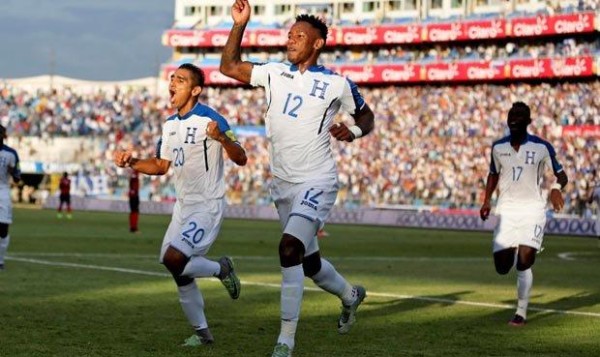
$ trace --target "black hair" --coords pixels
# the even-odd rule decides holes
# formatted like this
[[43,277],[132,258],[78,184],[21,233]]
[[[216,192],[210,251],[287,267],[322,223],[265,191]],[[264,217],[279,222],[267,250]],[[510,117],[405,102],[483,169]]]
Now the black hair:
[[204,87],[205,81],[205,76],[203,70],[198,67],[190,63],[186,63],[179,66],[178,69],[185,69],[191,72],[192,74],[192,78],[194,82],[194,85],[197,86]]
[[517,116],[518,117],[523,117],[527,119],[531,122],[531,114],[530,109],[528,105],[521,101],[516,101],[518,102],[514,102],[511,108],[508,113],[508,116],[511,117]]
[[318,30],[322,39],[326,41],[328,33],[328,28],[325,22],[321,19],[313,15],[309,14],[302,14],[295,17],[297,23],[301,21],[306,22],[310,24],[316,29]]

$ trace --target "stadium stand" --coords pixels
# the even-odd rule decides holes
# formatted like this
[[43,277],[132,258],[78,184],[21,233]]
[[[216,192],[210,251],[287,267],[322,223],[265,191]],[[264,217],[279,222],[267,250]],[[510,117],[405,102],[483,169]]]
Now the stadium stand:
[[[297,12],[311,12],[323,15],[332,25],[333,39],[324,61],[362,85],[361,91],[376,114],[376,131],[356,145],[336,144],[341,185],[338,205],[351,208],[359,206],[382,207],[399,206],[453,208],[476,208],[480,204],[483,181],[486,177],[490,143],[504,133],[504,121],[511,102],[518,99],[531,104],[534,119],[532,131],[550,140],[559,152],[571,179],[566,196],[566,212],[583,215],[590,209],[585,202],[586,192],[597,177],[600,154],[600,82],[597,77],[600,44],[596,25],[599,11],[596,1],[509,1],[479,0],[452,2],[440,1],[442,11],[427,10],[421,1],[360,1],[375,4],[379,18],[364,16],[359,10],[370,12],[369,4],[345,13],[348,2],[335,1],[330,5],[305,4],[301,1],[278,2],[256,1],[257,6],[263,6],[249,30],[248,58],[258,61],[284,59],[283,47],[276,36],[259,43],[260,35],[275,32],[285,38],[285,27],[272,24],[288,24]],[[83,92],[70,87],[47,90],[34,90],[0,83],[0,123],[7,126],[24,162],[47,161],[35,152],[50,152],[49,146],[73,148],[63,137],[93,138],[96,143],[79,152],[77,169],[104,185],[102,190],[80,190],[85,193],[100,192],[109,197],[123,197],[127,183],[109,161],[114,148],[136,147],[141,156],[152,155],[159,135],[160,123],[170,112],[165,96],[143,87],[109,91]],[[201,99],[225,115],[234,127],[248,153],[249,161],[245,167],[226,166],[230,202],[238,204],[268,204],[269,169],[262,117],[266,105],[263,92],[242,87],[218,73],[219,49],[230,25],[228,9],[221,1],[176,1],[176,20],[173,28],[165,31],[163,43],[174,48],[173,60],[163,66],[161,75],[166,78],[174,66],[186,62],[195,62],[205,69],[210,85]],[[165,176],[158,178],[144,177],[140,194],[141,200],[172,201],[174,193]],[[439,17],[454,3],[469,5],[450,17]],[[356,27],[358,18],[370,22],[371,27]],[[452,27],[462,30],[457,39],[452,38]],[[534,33],[540,21],[545,24],[540,34]],[[479,33],[475,38],[461,38],[470,33]],[[417,27],[416,37],[409,37],[413,27]],[[32,146],[30,137],[41,138]],[[393,28],[396,36],[384,31]],[[70,157],[61,154],[56,161]],[[396,39],[384,44],[386,38]]]

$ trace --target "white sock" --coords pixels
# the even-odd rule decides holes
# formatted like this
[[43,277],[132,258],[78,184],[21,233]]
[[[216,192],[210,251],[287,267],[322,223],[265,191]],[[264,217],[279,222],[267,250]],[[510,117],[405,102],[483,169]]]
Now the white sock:
[[331,263],[324,259],[321,259],[321,268],[318,273],[311,277],[315,284],[324,290],[339,297],[343,302],[344,304],[349,305],[354,302],[354,298],[352,295],[352,287],[335,269]]
[[208,259],[204,257],[200,256],[193,256],[188,262],[185,267],[181,275],[182,275],[194,278],[207,277],[216,277],[220,272],[221,267],[219,263]]
[[209,327],[208,326],[203,308],[204,308],[204,301],[201,293],[197,286],[195,280],[191,283],[184,286],[178,286],[179,300],[183,310],[189,322],[193,327],[196,330]]
[[277,343],[285,343],[292,350],[294,346],[294,341],[301,305],[303,295],[304,275],[302,264],[287,268],[282,268],[281,301],[281,328]]
[[523,271],[517,271],[517,286],[518,298],[517,309],[516,313],[526,319],[527,309],[529,300],[529,296],[532,285],[533,280],[533,276],[531,268]]
[[6,237],[2,238],[0,238],[0,264],[4,264],[4,260],[7,249],[9,245],[10,240],[10,236],[8,234]]

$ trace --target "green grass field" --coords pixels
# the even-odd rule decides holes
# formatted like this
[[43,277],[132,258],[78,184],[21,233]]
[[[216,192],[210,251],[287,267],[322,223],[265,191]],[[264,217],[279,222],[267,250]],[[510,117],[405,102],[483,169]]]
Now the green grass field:
[[[16,209],[6,269],[0,273],[0,356],[270,356],[279,330],[279,291],[280,273],[277,255],[279,228],[276,222],[226,220],[209,257],[232,254],[243,285],[241,299],[232,302],[218,280],[203,280],[199,282],[205,298],[207,317],[216,341],[212,347],[189,349],[179,346],[192,332],[179,306],[175,285],[157,260],[160,243],[169,220],[168,216],[141,216],[141,234],[129,234],[126,214],[76,212],[73,220],[57,220],[54,211]],[[506,324],[514,313],[516,277],[513,271],[506,277],[495,274],[491,257],[491,234],[340,225],[329,225],[328,230],[331,235],[321,241],[321,250],[349,280],[366,285],[368,296],[357,315],[358,321],[349,335],[337,335],[336,324],[340,309],[338,298],[319,291],[307,280],[294,357],[311,356],[600,356],[600,250],[595,239],[548,236],[534,268],[534,283],[527,325],[519,329]]]

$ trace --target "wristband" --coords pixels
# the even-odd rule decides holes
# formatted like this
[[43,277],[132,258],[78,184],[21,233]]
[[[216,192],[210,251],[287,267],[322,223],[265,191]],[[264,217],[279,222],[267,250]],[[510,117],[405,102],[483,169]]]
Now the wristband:
[[361,128],[356,125],[353,125],[348,128],[353,135],[355,140],[356,139],[362,137],[363,133],[361,129]]
[[551,185],[551,190],[556,189],[560,191],[561,191],[562,187],[559,183],[555,183]]

